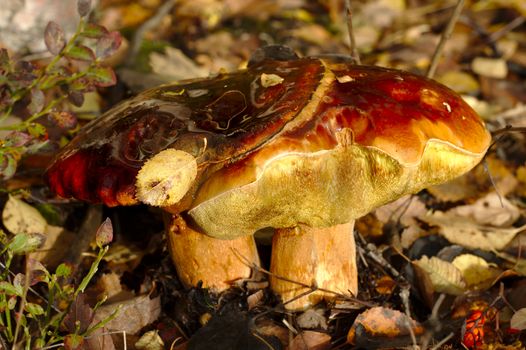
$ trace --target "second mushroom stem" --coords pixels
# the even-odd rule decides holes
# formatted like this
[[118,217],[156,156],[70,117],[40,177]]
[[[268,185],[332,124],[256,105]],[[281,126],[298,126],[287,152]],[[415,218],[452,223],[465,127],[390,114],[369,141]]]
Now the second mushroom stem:
[[253,236],[246,236],[231,240],[223,240],[210,237],[189,227],[183,218],[178,215],[170,216],[165,219],[168,223],[167,232],[171,256],[174,263],[180,280],[186,288],[197,286],[200,281],[203,288],[209,288],[215,292],[221,292],[227,289],[237,280],[247,279],[251,277],[252,267],[246,262],[259,266],[259,259]]
[[[287,229],[277,229],[273,239],[271,263],[271,286],[274,292],[281,296],[282,300],[286,302],[310,290],[306,285],[314,286],[340,294],[349,295],[356,295],[358,290],[358,279],[356,261],[355,243],[353,233],[354,221],[348,223],[325,228],[314,228],[303,226]],[[287,309],[294,310],[304,309],[319,302],[324,299],[334,299],[334,294],[318,290],[284,305]],[[285,281],[280,277],[303,284]]]

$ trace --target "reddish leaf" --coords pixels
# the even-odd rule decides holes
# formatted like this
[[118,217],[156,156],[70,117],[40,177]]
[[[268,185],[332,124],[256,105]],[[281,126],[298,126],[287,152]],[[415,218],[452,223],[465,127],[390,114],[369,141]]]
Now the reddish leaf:
[[68,99],[71,103],[77,107],[79,107],[83,105],[84,101],[84,95],[82,92],[78,91],[70,91],[68,94]]
[[113,239],[113,230],[112,223],[110,219],[111,218],[106,218],[106,219],[100,226],[97,231],[96,236],[96,242],[97,246],[101,247],[110,243]]
[[78,0],[77,3],[77,10],[80,16],[83,17],[89,14],[89,13],[91,9],[91,0]]
[[77,123],[77,119],[75,115],[73,113],[65,111],[61,111],[63,112],[54,112],[49,114],[49,119],[56,125],[62,129],[67,129],[65,130],[71,129],[75,127]]
[[27,144],[31,140],[31,136],[28,134],[23,132],[17,131],[13,131],[8,134],[5,139],[6,143],[6,145],[8,145],[12,147],[21,147]]
[[86,61],[90,62],[95,60],[95,55],[93,51],[89,48],[83,45],[76,45],[71,47],[65,52],[65,56],[71,59]]
[[92,80],[95,85],[101,87],[105,87],[114,85],[116,81],[116,77],[114,71],[109,67],[93,67],[88,71],[88,75]]
[[80,293],[71,305],[69,310],[64,319],[62,324],[66,331],[70,333],[79,333],[81,334],[86,332],[93,321],[94,313],[93,309],[85,302],[85,293]]
[[96,56],[100,58],[104,58],[108,57],[112,55],[117,51],[120,46],[122,42],[122,38],[119,32],[114,31],[107,34],[100,38],[97,42],[96,52]]
[[64,31],[62,29],[56,22],[50,21],[46,27],[44,37],[45,42],[47,49],[53,54],[57,56],[66,44]]
[[466,348],[471,349],[479,349],[483,345],[484,341],[484,326],[486,319],[484,312],[479,310],[472,310],[466,319],[465,323],[462,328],[462,343]]
[[67,350],[78,350],[83,349],[84,338],[82,336],[74,334],[70,334],[64,337],[64,348]]
[[97,24],[90,23],[85,26],[85,27],[82,32],[81,35],[88,38],[92,38],[97,39],[103,37],[103,36],[108,34],[108,30],[106,28],[102,26]]
[[40,261],[30,258],[29,257],[26,261],[26,270],[29,276],[29,280],[30,286],[34,286],[36,284],[45,281],[46,279],[47,270]]

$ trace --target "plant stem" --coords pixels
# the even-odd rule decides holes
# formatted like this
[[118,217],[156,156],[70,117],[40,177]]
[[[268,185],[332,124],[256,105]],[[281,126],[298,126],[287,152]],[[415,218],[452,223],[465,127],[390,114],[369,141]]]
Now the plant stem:
[[453,14],[448,23],[446,28],[442,34],[439,43],[436,48],[434,53],[432,59],[430,66],[426,75],[429,78],[433,78],[435,74],[437,66],[446,42],[450,37],[464,5],[465,0],[458,0],[457,4],[454,10]]

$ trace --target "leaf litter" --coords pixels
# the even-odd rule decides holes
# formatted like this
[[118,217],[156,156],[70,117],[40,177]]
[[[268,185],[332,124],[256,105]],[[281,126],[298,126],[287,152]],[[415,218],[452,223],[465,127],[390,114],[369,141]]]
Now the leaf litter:
[[[234,349],[233,344],[254,344],[255,348],[273,344],[271,348],[308,349],[352,348],[344,341],[349,336],[356,345],[379,348],[409,346],[424,339],[424,335],[455,348],[463,340],[460,323],[469,324],[469,316],[481,301],[507,301],[496,306],[499,317],[484,317],[487,326],[499,330],[483,334],[480,345],[517,347],[525,343],[524,308],[515,296],[523,292],[526,267],[525,180],[526,143],[522,133],[509,133],[500,138],[487,156],[486,163],[462,178],[380,208],[357,225],[358,231],[383,259],[373,259],[365,253],[359,259],[362,273],[359,298],[368,305],[344,301],[285,316],[263,284],[251,302],[250,312],[246,306],[248,294],[241,283],[236,291],[218,297],[198,288],[188,291],[182,288],[170,263],[159,258],[168,254],[162,245],[159,215],[148,210],[133,215],[125,209],[104,209],[114,224],[115,246],[124,247],[120,254],[133,259],[107,259],[106,271],[99,272],[97,283],[86,291],[86,302],[92,307],[100,295],[108,295],[110,301],[97,309],[94,317],[105,317],[120,304],[122,316],[105,325],[104,332],[123,330],[146,343],[192,349],[217,347],[219,343],[206,343],[210,335],[223,334],[227,339],[224,348]],[[143,35],[141,48],[135,64],[126,68],[136,74],[123,83],[133,86],[143,82],[146,72],[157,81],[166,81],[166,75],[182,80],[242,68],[252,52],[261,45],[278,43],[288,45],[303,55],[349,52],[342,16],[343,5],[336,1],[307,2],[303,1],[249,2],[239,0],[219,1],[193,1],[183,0]],[[472,101],[493,131],[510,123],[521,127],[526,116],[518,107],[526,101],[524,25],[509,26],[526,13],[520,1],[507,2],[486,0],[467,4],[462,20],[457,25],[438,67],[437,78]],[[400,68],[423,74],[450,13],[441,1],[377,1],[353,2],[353,24],[362,60],[367,63]],[[3,224],[10,233],[33,232],[48,235],[45,248],[32,257],[47,265],[46,251],[65,251],[70,244],[61,233],[62,229],[75,237],[84,208],[66,209],[71,203],[58,203],[70,216],[56,227],[49,225],[36,208],[35,197],[4,197]],[[136,2],[100,0],[100,21],[111,30],[136,30],[160,8],[162,2],[153,0]],[[458,325],[450,338],[429,325],[431,319],[443,327]],[[46,43],[52,51],[62,46],[61,35],[54,34]],[[410,310],[406,309],[401,292],[407,285],[411,286]],[[417,258],[407,258],[417,243],[424,246]],[[386,323],[382,334],[371,332],[380,323]],[[34,159],[28,159],[21,169],[31,169]],[[145,248],[146,253],[134,254],[136,246]],[[446,295],[446,302],[437,306],[441,294]],[[208,323],[200,323],[204,315],[212,316]],[[84,253],[81,260],[90,260],[94,257]],[[107,240],[103,236],[98,237],[102,246]],[[110,98],[102,91],[100,97],[104,100]],[[391,280],[390,288],[380,287]],[[104,53],[112,47],[99,47]],[[489,315],[489,307],[480,311]],[[504,333],[513,328],[519,332]],[[76,266],[82,271],[84,262]]]

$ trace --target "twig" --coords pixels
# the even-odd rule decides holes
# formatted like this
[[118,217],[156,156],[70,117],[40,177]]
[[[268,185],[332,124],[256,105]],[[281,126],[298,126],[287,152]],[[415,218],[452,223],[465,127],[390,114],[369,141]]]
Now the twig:
[[499,191],[492,175],[489,168],[488,163],[485,158],[482,163],[485,171],[487,173],[491,183],[498,197],[502,208],[504,208],[504,204],[502,196]]
[[411,339],[413,343],[413,347],[415,350],[419,348],[418,347],[416,336],[412,327],[411,322],[412,316],[411,318],[409,299],[410,294],[410,290],[409,286],[403,286],[399,294],[402,300],[404,307],[405,313],[407,317],[405,319],[405,325],[411,337]]
[[[440,307],[445,299],[446,295],[441,293],[435,302],[432,309],[431,315],[428,319],[428,323],[431,327],[431,331],[427,329],[425,334],[421,338],[421,349],[427,349],[428,345],[433,333],[441,329],[441,325],[440,320],[438,315]],[[447,336],[446,339],[450,339]]]
[[430,349],[433,350],[437,350],[441,348],[443,344],[444,344],[451,339],[454,335],[453,331],[444,338],[432,348]]
[[175,4],[177,0],[168,0],[162,5],[161,5],[155,15],[142,24],[139,28],[135,33],[131,42],[131,46],[129,55],[126,61],[126,66],[130,66],[134,63],[144,38],[145,33],[150,30],[157,26],[164,16],[166,16],[171,10]]
[[464,5],[465,0],[458,0],[457,4],[454,10],[453,14],[448,23],[446,28],[442,34],[439,42],[434,52],[430,66],[426,75],[429,78],[433,78],[435,74],[437,66],[446,42],[450,37]]
[[[351,301],[370,307],[376,306],[376,304],[371,303],[355,298],[351,297],[347,295],[324,288],[320,288],[315,285],[311,285],[283,277],[275,274],[257,265],[244,256],[236,249],[232,247],[232,250],[237,257],[243,261],[247,266],[256,271],[261,272],[269,276],[276,278],[280,280],[298,285],[310,290],[304,293],[307,295],[315,291],[320,291],[326,293],[332,294],[345,300]],[[290,302],[289,300],[285,304]],[[296,298],[292,299],[295,300]]]
[[526,17],[522,16],[518,16],[520,17],[517,17],[502,28],[499,30],[490,35],[488,39],[493,42],[496,41],[505,35],[521,25],[526,22]]
[[359,55],[353,30],[352,19],[352,12],[350,0],[346,0],[345,2],[347,22],[348,33],[350,41],[350,44],[351,56],[355,61],[357,64],[361,64],[360,56]]

